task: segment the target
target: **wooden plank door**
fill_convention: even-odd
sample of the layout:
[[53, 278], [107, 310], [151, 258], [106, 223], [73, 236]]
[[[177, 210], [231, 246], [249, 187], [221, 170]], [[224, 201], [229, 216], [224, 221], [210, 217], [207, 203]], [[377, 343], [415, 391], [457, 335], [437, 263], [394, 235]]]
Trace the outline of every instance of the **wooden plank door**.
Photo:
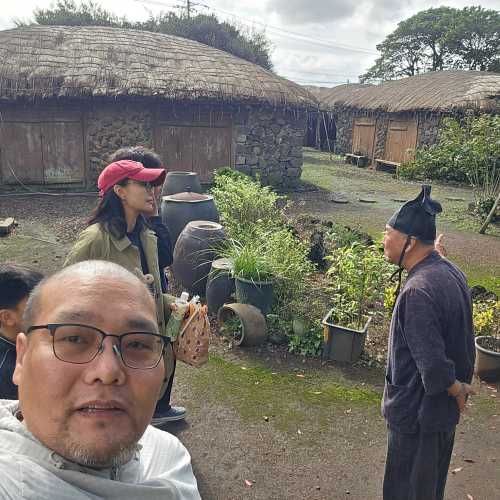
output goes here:
[[354, 122], [353, 132], [352, 151], [353, 154], [360, 154], [366, 156], [370, 159], [373, 159], [373, 154], [375, 135], [375, 119], [369, 118], [356, 118]]
[[42, 153], [44, 169], [44, 177], [46, 183], [60, 183], [83, 182], [85, 174], [84, 167], [84, 153], [82, 124], [79, 122], [52, 122], [52, 123], [42, 123]]
[[201, 127], [195, 127], [193, 131], [193, 171], [199, 174], [201, 182], [212, 182], [214, 171], [219, 168], [231, 166], [232, 130], [230, 127], [219, 127], [215, 128]]
[[409, 160], [413, 157], [416, 146], [417, 138], [417, 122], [415, 118], [414, 120], [390, 120], [389, 123], [385, 149], [384, 159], [392, 162], [403, 163]]
[[19, 181], [25, 183], [38, 184], [42, 184], [44, 180], [41, 140], [41, 128], [39, 123], [9, 122], [3, 122], [0, 126], [0, 167], [2, 184], [15, 184]]
[[160, 125], [155, 131], [155, 135], [154, 139], [155, 145], [155, 149], [161, 157], [163, 163], [168, 171], [176, 170], [179, 171], [192, 171], [193, 167], [193, 140], [191, 127], [164, 125]]

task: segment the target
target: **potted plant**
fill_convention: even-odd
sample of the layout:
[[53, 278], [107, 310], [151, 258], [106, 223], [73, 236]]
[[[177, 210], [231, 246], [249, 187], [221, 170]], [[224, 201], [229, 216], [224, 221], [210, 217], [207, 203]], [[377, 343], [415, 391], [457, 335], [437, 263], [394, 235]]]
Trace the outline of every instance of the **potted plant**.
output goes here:
[[475, 370], [477, 375], [482, 379], [488, 382], [495, 382], [500, 380], [500, 301], [494, 300], [474, 302], [474, 312], [473, 317], [476, 336], [475, 340], [476, 352], [476, 363]]
[[368, 329], [372, 316], [368, 313], [376, 303], [383, 301], [385, 284], [390, 274], [389, 265], [376, 247], [356, 242], [349, 246], [337, 249], [328, 259], [332, 263], [326, 274], [331, 279], [331, 284], [328, 288], [332, 293], [332, 307], [322, 321], [324, 332], [324, 346], [323, 357], [338, 361], [355, 362], [363, 350]]
[[227, 243], [221, 252], [224, 256], [232, 261], [232, 273], [235, 279], [236, 296], [238, 303], [250, 304], [260, 309], [263, 314], [267, 314], [271, 307], [273, 302], [273, 270], [272, 265], [263, 246], [254, 241], [249, 240], [245, 242], [241, 242], [231, 239]]

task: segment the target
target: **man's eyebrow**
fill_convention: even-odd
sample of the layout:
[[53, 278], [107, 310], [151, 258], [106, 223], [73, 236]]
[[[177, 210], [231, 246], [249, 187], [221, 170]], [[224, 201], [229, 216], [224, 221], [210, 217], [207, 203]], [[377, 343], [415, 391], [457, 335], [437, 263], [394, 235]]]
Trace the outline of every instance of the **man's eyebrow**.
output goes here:
[[132, 331], [141, 331], [145, 332], [158, 333], [157, 323], [147, 319], [139, 318], [130, 318], [125, 321], [126, 327]]
[[62, 311], [57, 314], [54, 322], [78, 322], [76, 323], [83, 322], [91, 322], [95, 321], [98, 316], [97, 314], [91, 311], [76, 311]]

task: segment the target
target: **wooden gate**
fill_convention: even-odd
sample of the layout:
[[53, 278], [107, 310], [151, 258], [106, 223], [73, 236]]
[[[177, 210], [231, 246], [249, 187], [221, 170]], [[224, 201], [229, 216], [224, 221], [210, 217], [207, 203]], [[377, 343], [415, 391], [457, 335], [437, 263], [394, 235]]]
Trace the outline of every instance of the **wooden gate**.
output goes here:
[[390, 120], [389, 123], [385, 148], [384, 159], [392, 162], [403, 163], [409, 160], [413, 157], [415, 151], [417, 140], [417, 119], [411, 120]]
[[19, 182], [31, 184], [40, 184], [84, 182], [85, 177], [84, 158], [84, 140], [81, 120], [66, 121], [61, 118], [48, 121], [31, 116], [13, 115], [0, 124], [0, 168], [1, 182], [5, 184], [15, 184]]
[[356, 118], [354, 122], [352, 145], [352, 153], [358, 155], [362, 155], [367, 157], [371, 160], [373, 158], [373, 154], [375, 135], [375, 119], [363, 117], [364, 118]]
[[162, 158], [167, 170], [178, 170], [193, 171], [198, 173], [202, 182], [211, 182], [215, 169], [226, 166], [232, 166], [232, 127], [183, 126], [161, 125], [155, 129], [155, 148]]

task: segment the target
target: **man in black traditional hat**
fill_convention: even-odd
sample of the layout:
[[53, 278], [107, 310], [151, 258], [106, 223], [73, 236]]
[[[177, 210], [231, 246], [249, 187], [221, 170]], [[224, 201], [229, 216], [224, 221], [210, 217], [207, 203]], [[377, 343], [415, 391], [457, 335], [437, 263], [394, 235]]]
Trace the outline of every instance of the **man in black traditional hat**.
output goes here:
[[[431, 186], [423, 186], [420, 195], [402, 206], [387, 223], [383, 242], [386, 259], [399, 266], [399, 281], [396, 301], [391, 322], [387, 371], [382, 410], [388, 426], [388, 448], [383, 490], [383, 500], [442, 500], [454, 441], [455, 430], [469, 394], [473, 394], [470, 384], [472, 379], [475, 353], [470, 292], [464, 274], [453, 264], [438, 253], [434, 248], [436, 233], [435, 216], [442, 211], [441, 205], [430, 197]], [[399, 294], [403, 269], [409, 273], [407, 279]]]

